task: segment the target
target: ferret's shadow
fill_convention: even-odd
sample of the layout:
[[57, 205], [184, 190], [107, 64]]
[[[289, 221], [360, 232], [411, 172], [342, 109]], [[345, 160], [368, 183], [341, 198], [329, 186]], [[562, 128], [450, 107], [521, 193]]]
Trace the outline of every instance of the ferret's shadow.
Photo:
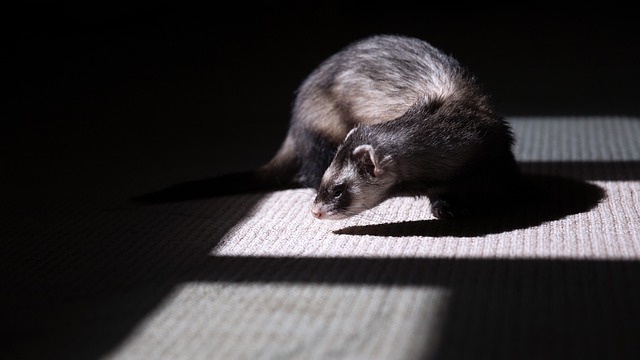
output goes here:
[[267, 185], [261, 184], [255, 181], [251, 171], [245, 171], [243, 172], [231, 173], [203, 179], [181, 182], [159, 190], [132, 197], [130, 200], [138, 204], [147, 204], [170, 203], [218, 197], [232, 195], [236, 195], [250, 193], [259, 193], [286, 189], [297, 187], [294, 185], [284, 184], [281, 186], [271, 184]]
[[571, 215], [586, 212], [596, 207], [606, 196], [605, 190], [599, 186], [580, 180], [570, 178], [546, 175], [525, 175], [525, 180], [529, 183], [521, 193], [515, 194], [506, 202], [498, 202], [491, 204], [482, 204], [482, 209], [477, 215], [459, 219], [447, 220], [420, 220], [347, 227], [334, 231], [335, 234], [354, 235], [365, 235], [399, 237], [416, 236], [441, 237], [445, 236], [464, 237], [473, 237], [500, 233], [537, 226], [547, 222], [561, 219]]

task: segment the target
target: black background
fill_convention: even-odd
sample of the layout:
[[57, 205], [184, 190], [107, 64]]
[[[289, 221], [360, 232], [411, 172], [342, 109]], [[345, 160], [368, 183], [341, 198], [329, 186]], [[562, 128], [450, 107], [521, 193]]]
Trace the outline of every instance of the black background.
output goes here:
[[90, 139], [109, 138], [112, 144], [152, 139], [166, 144], [165, 159], [171, 156], [171, 143], [192, 143], [191, 157], [212, 162], [210, 170], [198, 176], [254, 166], [268, 159], [283, 138], [295, 89], [309, 72], [324, 59], [352, 41], [372, 34], [391, 33], [420, 37], [459, 59], [477, 75], [494, 99], [499, 111], [508, 116], [603, 115], [637, 116], [640, 112], [637, 96], [640, 59], [633, 12], [625, 8], [571, 4], [506, 6], [483, 3], [474, 5], [389, 2], [344, 3], [330, 2], [301, 2], [296, 5], [279, 2], [266, 4], [168, 5], [24, 5], [7, 15], [13, 21], [5, 33], [9, 35], [9, 71], [18, 81], [11, 86], [9, 129], [44, 126], [44, 132], [63, 132]]

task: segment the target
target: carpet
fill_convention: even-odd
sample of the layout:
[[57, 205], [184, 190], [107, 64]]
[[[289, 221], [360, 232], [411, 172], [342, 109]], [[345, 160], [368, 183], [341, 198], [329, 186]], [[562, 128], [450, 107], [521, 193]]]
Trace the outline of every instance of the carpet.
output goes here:
[[[99, 171], [82, 167], [86, 154], [68, 153], [66, 165], [44, 152], [36, 153], [49, 177], [41, 178], [25, 170], [12, 183], [1, 209], [2, 263], [2, 358], [125, 359], [640, 359], [640, 119], [629, 117], [510, 117], [517, 138], [516, 155], [527, 177], [545, 191], [541, 199], [495, 214], [489, 212], [473, 219], [438, 221], [429, 212], [428, 199], [394, 198], [357, 217], [336, 221], [317, 221], [308, 213], [313, 191], [302, 189], [229, 196], [141, 206], [126, 200], [159, 184], [141, 180], [145, 168], [136, 157], [115, 159], [105, 155]], [[7, 164], [24, 169], [29, 167], [17, 159]]]

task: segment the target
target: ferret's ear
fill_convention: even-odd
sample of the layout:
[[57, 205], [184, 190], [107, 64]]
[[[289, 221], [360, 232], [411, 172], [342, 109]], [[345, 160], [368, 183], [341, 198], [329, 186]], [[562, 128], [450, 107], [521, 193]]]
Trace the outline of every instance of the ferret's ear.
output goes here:
[[385, 171], [381, 165], [378, 157], [374, 149], [371, 145], [360, 145], [354, 149], [352, 154], [353, 158], [357, 160], [371, 176], [376, 177], [380, 176]]

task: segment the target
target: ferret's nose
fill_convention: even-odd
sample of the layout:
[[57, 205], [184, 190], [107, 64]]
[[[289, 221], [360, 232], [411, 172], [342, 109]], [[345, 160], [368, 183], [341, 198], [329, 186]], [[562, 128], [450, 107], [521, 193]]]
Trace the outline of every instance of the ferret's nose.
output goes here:
[[311, 212], [314, 217], [318, 219], [320, 219], [323, 217], [323, 213], [322, 210], [320, 210], [316, 204], [313, 204], [311, 207]]

